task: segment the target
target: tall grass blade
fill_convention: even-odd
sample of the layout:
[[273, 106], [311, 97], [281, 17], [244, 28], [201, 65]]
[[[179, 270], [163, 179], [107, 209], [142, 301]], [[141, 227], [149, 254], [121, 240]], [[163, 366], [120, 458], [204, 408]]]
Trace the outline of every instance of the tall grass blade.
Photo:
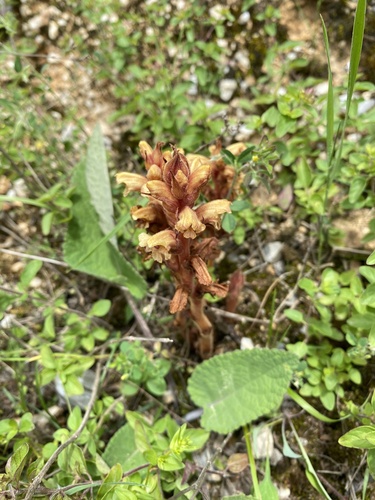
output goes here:
[[346, 108], [345, 116], [343, 122], [342, 132], [340, 138], [338, 150], [335, 160], [331, 178], [332, 180], [339, 174], [341, 158], [345, 132], [355, 85], [362, 49], [364, 35], [366, 8], [366, 0], [358, 0], [355, 16], [353, 28], [350, 58], [350, 67], [349, 71], [347, 95]]
[[326, 111], [327, 123], [326, 137], [328, 168], [330, 168], [333, 156], [334, 140], [334, 104], [333, 81], [333, 77], [331, 67], [330, 53], [328, 36], [326, 27], [322, 16], [320, 15], [323, 31], [324, 42], [327, 60], [328, 70], [328, 83], [327, 106], [327, 113]]

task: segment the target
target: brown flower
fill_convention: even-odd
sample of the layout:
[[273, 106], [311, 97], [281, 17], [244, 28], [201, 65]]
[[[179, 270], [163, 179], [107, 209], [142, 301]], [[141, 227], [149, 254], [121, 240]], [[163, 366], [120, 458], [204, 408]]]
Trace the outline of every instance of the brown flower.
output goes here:
[[185, 309], [188, 299], [188, 291], [184, 288], [180, 286], [178, 286], [175, 293], [173, 298], [170, 303], [170, 314], [174, 314]]
[[116, 174], [116, 181], [118, 184], [125, 183], [125, 188], [123, 196], [127, 196], [128, 193], [136, 191], [140, 192], [143, 185], [147, 182], [147, 178], [138, 174], [125, 172], [120, 173]]
[[209, 285], [212, 283], [212, 279], [207, 268], [207, 266], [203, 260], [198, 256], [192, 257], [191, 262], [191, 263], [198, 281], [201, 285]]
[[206, 226], [201, 223], [194, 210], [186, 206], [179, 214], [178, 221], [175, 226], [175, 229], [182, 233], [185, 238], [190, 238], [195, 239], [197, 235], [205, 230]]
[[173, 230], [167, 230], [160, 231], [152, 236], [142, 232], [139, 236], [139, 246], [145, 249], [146, 253], [151, 253], [151, 257], [156, 261], [160, 263], [171, 258], [171, 254], [170, 251], [176, 247], [176, 236]]
[[213, 225], [218, 231], [221, 227], [221, 216], [225, 213], [231, 213], [230, 207], [231, 201], [224, 199], [219, 200], [215, 200], [204, 204], [197, 208], [196, 213], [198, 217], [203, 223]]

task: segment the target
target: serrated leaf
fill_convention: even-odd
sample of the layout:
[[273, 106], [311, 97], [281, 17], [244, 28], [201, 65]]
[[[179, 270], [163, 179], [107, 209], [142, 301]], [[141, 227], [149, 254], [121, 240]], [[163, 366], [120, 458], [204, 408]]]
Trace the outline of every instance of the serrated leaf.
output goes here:
[[293, 370], [298, 366], [298, 358], [293, 354], [277, 350], [256, 349], [249, 351], [236, 351], [217, 356], [203, 363], [196, 368], [188, 383], [188, 391], [194, 403], [203, 408], [202, 425], [206, 430], [212, 430], [224, 434], [228, 433], [273, 410], [279, 406], [291, 380]]
[[[64, 245], [64, 259], [72, 268], [103, 279], [128, 287], [130, 292], [137, 298], [141, 298], [146, 291], [146, 283], [136, 270], [126, 261], [122, 255], [109, 241], [97, 247], [97, 242], [103, 238], [103, 234], [100, 228], [97, 214], [91, 203], [90, 197], [85, 180], [85, 166], [82, 162], [76, 166], [73, 178], [73, 183], [76, 187], [75, 193], [72, 197], [73, 204], [72, 211], [72, 218], [69, 222], [68, 229]], [[82, 262], [83, 253], [96, 246], [94, 251]]]

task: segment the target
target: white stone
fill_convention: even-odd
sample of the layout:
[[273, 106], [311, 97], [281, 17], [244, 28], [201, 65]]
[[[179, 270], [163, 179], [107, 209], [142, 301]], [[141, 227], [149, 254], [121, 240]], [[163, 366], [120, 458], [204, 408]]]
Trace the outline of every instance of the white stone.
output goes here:
[[259, 460], [271, 457], [274, 450], [274, 441], [271, 429], [269, 426], [263, 425], [265, 426], [255, 427], [253, 435], [254, 442], [253, 446], [254, 458]]
[[246, 337], [242, 337], [241, 340], [240, 345], [240, 349], [243, 350], [250, 350], [254, 348], [254, 344], [251, 338]]
[[48, 29], [48, 35], [51, 40], [55, 40], [58, 36], [59, 31], [59, 27], [58, 25], [55, 21], [51, 21], [49, 24]]
[[271, 242], [265, 245], [262, 251], [265, 261], [269, 263], [273, 263], [276, 262], [281, 259], [283, 246], [283, 243], [278, 241], [274, 241], [276, 242]]
[[224, 101], [228, 102], [232, 97], [234, 93], [237, 88], [237, 82], [233, 79], [224, 79], [220, 81], [219, 86], [220, 98]]
[[365, 113], [371, 109], [375, 106], [375, 99], [370, 99], [359, 103], [358, 106], [358, 115], [361, 115]]
[[238, 22], [240, 25], [247, 24], [247, 23], [250, 19], [250, 13], [248, 11], [244, 11], [240, 16], [239, 15]]

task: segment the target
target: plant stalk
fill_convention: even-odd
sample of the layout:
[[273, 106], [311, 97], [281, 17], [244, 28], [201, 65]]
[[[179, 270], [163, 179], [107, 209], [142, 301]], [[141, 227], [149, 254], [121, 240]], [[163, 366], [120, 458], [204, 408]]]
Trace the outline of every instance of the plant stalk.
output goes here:
[[259, 485], [257, 474], [255, 461], [253, 453], [251, 441], [250, 436], [250, 430], [246, 424], [243, 428], [247, 451], [249, 461], [249, 465], [253, 484], [254, 494], [258, 500], [262, 500], [262, 497]]

